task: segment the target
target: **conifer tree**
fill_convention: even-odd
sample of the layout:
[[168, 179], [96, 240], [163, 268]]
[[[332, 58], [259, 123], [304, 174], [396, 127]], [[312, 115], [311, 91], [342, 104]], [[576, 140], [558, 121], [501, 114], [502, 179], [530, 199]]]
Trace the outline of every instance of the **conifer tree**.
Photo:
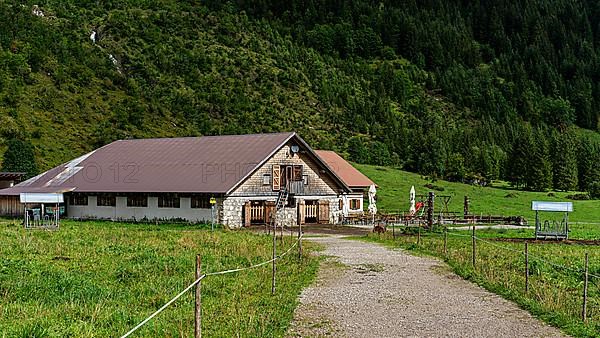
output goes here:
[[508, 163], [508, 180], [516, 187], [524, 186], [528, 183], [527, 179], [528, 177], [530, 161], [529, 160], [533, 145], [533, 138], [531, 129], [529, 126], [525, 126], [513, 143], [512, 150], [510, 153], [510, 160]]
[[2, 171], [21, 172], [26, 173], [26, 179], [36, 175], [38, 171], [35, 158], [33, 147], [30, 142], [14, 138], [8, 141], [8, 147], [4, 155], [4, 159], [2, 165]]
[[594, 142], [590, 137], [580, 137], [578, 149], [578, 159], [579, 189], [582, 191], [589, 191], [590, 185], [596, 182], [600, 182], [600, 145], [598, 142]]
[[532, 145], [533, 145], [530, 149], [527, 161], [528, 168], [527, 169], [526, 185], [528, 189], [535, 191], [544, 191], [550, 188], [552, 184], [552, 165], [549, 154], [549, 145], [544, 131], [538, 129], [534, 134]]
[[575, 136], [571, 131], [560, 133], [554, 133], [553, 142], [553, 173], [554, 189], [565, 191], [577, 189], [578, 185], [577, 162]]

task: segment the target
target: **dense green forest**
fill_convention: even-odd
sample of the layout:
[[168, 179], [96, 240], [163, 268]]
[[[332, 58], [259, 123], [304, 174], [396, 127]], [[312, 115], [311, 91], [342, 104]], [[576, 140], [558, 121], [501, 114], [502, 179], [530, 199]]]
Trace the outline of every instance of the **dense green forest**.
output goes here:
[[[435, 177], [482, 183], [503, 178], [530, 190], [586, 190], [600, 195], [600, 137], [597, 131], [600, 106], [600, 21], [600, 2], [588, 0], [486, 2], [482, 1], [296, 1], [101, 1], [43, 1], [0, 2], [0, 134], [5, 148], [34, 149], [36, 165], [26, 167], [43, 170], [118, 138], [226, 134], [296, 130], [315, 147], [337, 150], [356, 162], [393, 166]], [[11, 161], [2, 168], [16, 171], [23, 161]]]

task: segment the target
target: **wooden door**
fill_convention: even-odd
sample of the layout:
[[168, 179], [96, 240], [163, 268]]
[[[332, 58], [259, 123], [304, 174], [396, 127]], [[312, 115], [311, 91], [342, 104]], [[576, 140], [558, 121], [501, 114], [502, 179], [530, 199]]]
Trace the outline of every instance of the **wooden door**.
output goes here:
[[251, 224], [251, 202], [249, 201], [247, 201], [244, 206], [243, 212], [244, 222], [244, 226], [250, 226]]
[[275, 210], [275, 202], [271, 201], [267, 201], [266, 203], [265, 201], [265, 224], [270, 224]]
[[329, 201], [321, 200], [319, 202], [318, 215], [319, 213], [318, 222], [321, 224], [325, 224], [329, 223]]

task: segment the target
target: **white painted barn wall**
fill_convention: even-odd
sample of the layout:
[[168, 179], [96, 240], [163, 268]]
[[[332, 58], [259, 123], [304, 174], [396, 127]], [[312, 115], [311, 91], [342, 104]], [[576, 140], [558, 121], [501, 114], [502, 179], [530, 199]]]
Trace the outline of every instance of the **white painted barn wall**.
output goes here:
[[[191, 202], [189, 197], [184, 197], [180, 198], [180, 208], [158, 208], [158, 197], [148, 197], [148, 207], [127, 207], [127, 197], [116, 197], [116, 207], [97, 206], [97, 196], [88, 195], [88, 206], [67, 205], [68, 218], [101, 219], [124, 220], [139, 220], [145, 218], [150, 220], [157, 219], [170, 219], [177, 218], [184, 219], [191, 222], [211, 222], [211, 209], [191, 209]], [[218, 213], [215, 209], [215, 220], [217, 217]]]

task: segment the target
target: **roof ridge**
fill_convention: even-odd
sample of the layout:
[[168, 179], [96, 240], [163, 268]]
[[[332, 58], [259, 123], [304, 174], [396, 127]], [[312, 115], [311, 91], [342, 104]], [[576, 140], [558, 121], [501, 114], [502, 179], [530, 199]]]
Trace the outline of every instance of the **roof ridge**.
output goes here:
[[270, 135], [274, 136], [279, 135], [292, 135], [297, 133], [292, 131], [290, 132], [285, 132], [263, 133], [239, 134], [212, 135], [192, 136], [167, 137], [160, 137], [142, 138], [122, 139], [116, 140], [110, 143], [125, 141], [132, 141], [153, 140], [176, 140], [191, 139], [214, 138], [242, 137], [255, 136], [261, 136]]

